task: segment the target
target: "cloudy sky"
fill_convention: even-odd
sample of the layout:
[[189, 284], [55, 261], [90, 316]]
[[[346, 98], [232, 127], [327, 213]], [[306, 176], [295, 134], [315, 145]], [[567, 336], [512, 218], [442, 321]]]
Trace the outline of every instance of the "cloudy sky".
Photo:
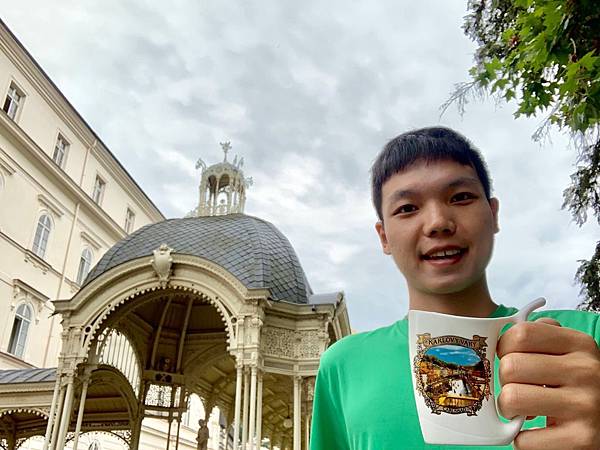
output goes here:
[[452, 108], [440, 118], [440, 108], [457, 82], [466, 81], [474, 47], [461, 30], [467, 2], [442, 0], [357, 2], [306, 0], [302, 2], [205, 0], [140, 1], [22, 0], [3, 4], [2, 13], [5, 22], [168, 218], [183, 216], [196, 205], [198, 177], [193, 165], [198, 157], [210, 164], [223, 158], [218, 142], [231, 140], [234, 154], [245, 157], [245, 171], [255, 182], [248, 195], [246, 212], [272, 221], [293, 243], [315, 292], [345, 291], [353, 328], [360, 331], [388, 324], [404, 316], [407, 310], [406, 285], [390, 259], [381, 254], [374, 228], [375, 216], [369, 200], [368, 170], [377, 152], [388, 139], [411, 128], [443, 123], [464, 133], [484, 150], [501, 204], [501, 230], [488, 274], [495, 302], [520, 306], [537, 296], [546, 296], [552, 308], [573, 308], [580, 302], [573, 279], [578, 259], [590, 258], [599, 229], [592, 223], [579, 229], [560, 205], [576, 156], [566, 137], [555, 133], [543, 146], [530, 140], [542, 118], [513, 120], [514, 105], [496, 105], [493, 99], [470, 103], [463, 118]]

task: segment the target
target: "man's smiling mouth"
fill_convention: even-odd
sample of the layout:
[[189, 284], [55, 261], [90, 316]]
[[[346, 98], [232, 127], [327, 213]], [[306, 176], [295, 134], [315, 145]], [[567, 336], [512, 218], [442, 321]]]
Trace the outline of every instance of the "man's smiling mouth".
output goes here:
[[461, 259], [459, 258], [467, 252], [467, 248], [451, 247], [453, 248], [439, 249], [433, 249], [420, 257], [424, 260], [433, 261], [456, 260]]

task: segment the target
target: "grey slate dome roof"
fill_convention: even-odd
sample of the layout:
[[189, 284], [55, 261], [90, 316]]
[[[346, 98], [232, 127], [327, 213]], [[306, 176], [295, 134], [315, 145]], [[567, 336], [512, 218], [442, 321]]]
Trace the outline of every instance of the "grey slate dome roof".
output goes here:
[[269, 288], [273, 300], [295, 303], [308, 303], [308, 298], [312, 291], [293, 248], [285, 236], [270, 223], [258, 218], [242, 214], [230, 214], [221, 216], [212, 216], [171, 219], [143, 227], [117, 243], [106, 252], [85, 280], [86, 284], [110, 269], [128, 261], [143, 256], [152, 256], [154, 250], [164, 243], [173, 249], [173, 253], [193, 255], [207, 259], [221, 266], [232, 274], [248, 288]]

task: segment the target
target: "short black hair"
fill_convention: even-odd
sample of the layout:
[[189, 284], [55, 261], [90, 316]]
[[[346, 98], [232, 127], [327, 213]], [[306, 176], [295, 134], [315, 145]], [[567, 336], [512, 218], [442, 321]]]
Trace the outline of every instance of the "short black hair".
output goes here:
[[443, 127], [427, 127], [413, 130], [403, 133], [389, 141], [384, 147], [375, 160], [371, 169], [372, 200], [378, 216], [382, 221], [382, 185], [395, 174], [404, 170], [414, 163], [422, 161], [431, 162], [449, 160], [473, 167], [483, 187], [487, 199], [491, 199], [491, 181], [486, 164], [478, 149], [463, 135], [449, 128]]

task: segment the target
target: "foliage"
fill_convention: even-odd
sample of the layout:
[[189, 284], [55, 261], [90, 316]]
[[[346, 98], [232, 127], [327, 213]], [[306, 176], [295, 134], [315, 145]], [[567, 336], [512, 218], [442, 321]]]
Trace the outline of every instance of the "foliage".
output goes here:
[[581, 305], [582, 309], [586, 309], [592, 311], [600, 312], [600, 303], [596, 299], [600, 298], [600, 277], [597, 276], [600, 271], [600, 242], [596, 245], [595, 253], [590, 261], [580, 261], [581, 264], [577, 272], [576, 276], [583, 286], [582, 293], [586, 294], [586, 300]]
[[[563, 208], [570, 210], [576, 222], [581, 226], [587, 219], [587, 212], [591, 211], [600, 224], [600, 188], [598, 181], [600, 170], [600, 9], [597, 0], [469, 0], [464, 26], [465, 34], [478, 44], [475, 56], [475, 64], [470, 70], [472, 82], [460, 84], [443, 108], [456, 101], [463, 112], [468, 95], [492, 94], [498, 99], [508, 101], [513, 100], [517, 103], [516, 117], [543, 114], [546, 119], [534, 135], [535, 140], [543, 137], [551, 125], [569, 133], [579, 153], [575, 172], [571, 177], [571, 185], [565, 189]], [[581, 307], [600, 310], [600, 242], [591, 261], [583, 261], [575, 276], [582, 285], [582, 294], [586, 297]]]

